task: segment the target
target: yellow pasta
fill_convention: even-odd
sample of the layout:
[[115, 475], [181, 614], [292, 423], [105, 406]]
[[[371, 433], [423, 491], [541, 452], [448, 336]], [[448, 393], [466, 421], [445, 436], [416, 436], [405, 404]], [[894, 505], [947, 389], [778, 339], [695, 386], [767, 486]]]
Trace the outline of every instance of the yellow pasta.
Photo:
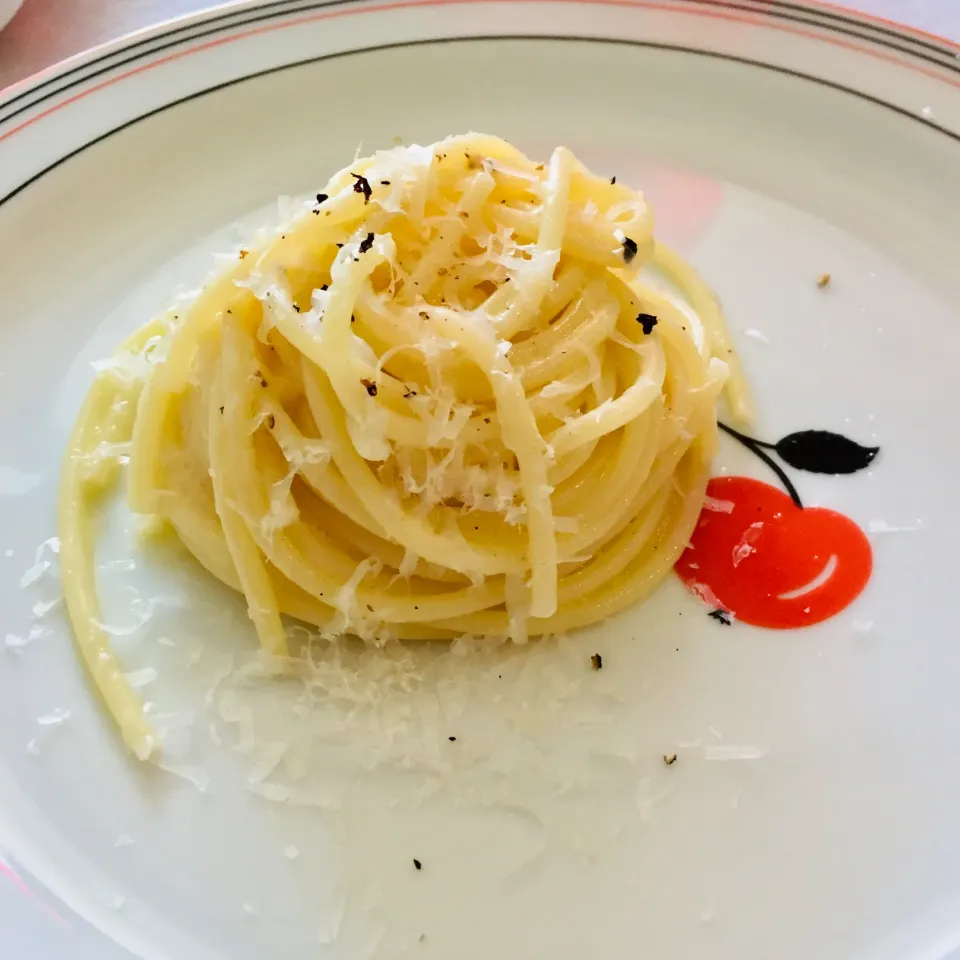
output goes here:
[[[639, 192], [594, 176], [561, 146], [547, 164], [537, 164], [500, 139], [473, 134], [382, 152], [344, 168], [294, 219], [207, 285], [192, 304], [145, 327], [102, 370], [74, 428], [62, 476], [60, 526], [66, 598], [80, 652], [95, 684], [133, 753], [146, 759], [157, 744], [99, 626], [92, 568], [91, 499], [128, 455], [128, 499], [132, 510], [165, 519], [208, 572], [243, 594], [264, 651], [291, 656], [282, 616], [308, 621], [328, 636], [447, 640], [464, 634], [525, 639], [595, 623], [646, 597], [670, 571], [697, 521], [717, 440], [716, 401], [725, 384], [734, 415], [749, 416], [749, 397], [736, 367], [728, 379], [731, 348], [715, 297], [680, 256], [654, 243], [652, 214]], [[639, 279], [643, 266], [659, 267], [697, 314], [699, 326], [664, 292]]]

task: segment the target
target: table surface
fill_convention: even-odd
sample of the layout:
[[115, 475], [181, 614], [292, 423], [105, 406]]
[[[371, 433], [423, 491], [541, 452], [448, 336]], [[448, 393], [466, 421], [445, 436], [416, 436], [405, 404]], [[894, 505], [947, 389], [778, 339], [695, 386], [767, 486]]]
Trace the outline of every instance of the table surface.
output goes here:
[[[124, 34], [167, 19], [217, 5], [209, 0], [25, 0], [24, 5], [5, 30], [0, 33], [0, 89], [73, 54]], [[960, 41], [960, 0], [848, 0], [847, 5], [881, 16], [900, 21]]]

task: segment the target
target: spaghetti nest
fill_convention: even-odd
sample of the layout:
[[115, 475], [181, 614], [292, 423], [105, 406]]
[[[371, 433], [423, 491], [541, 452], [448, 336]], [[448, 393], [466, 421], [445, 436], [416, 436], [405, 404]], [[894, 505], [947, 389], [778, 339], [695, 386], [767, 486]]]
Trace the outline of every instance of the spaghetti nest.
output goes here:
[[[716, 442], [715, 401], [727, 378], [730, 348], [714, 297], [685, 263], [653, 240], [652, 214], [640, 193], [592, 175], [562, 146], [540, 165], [499, 139], [469, 134], [426, 147], [397, 148], [351, 164], [277, 233], [240, 256], [184, 310], [161, 318], [134, 336], [100, 374], [74, 432], [64, 474], [61, 531], [68, 604], [85, 660], [132, 747], [144, 757], [153, 741], [101, 631], [86, 533], [84, 498], [128, 455], [130, 508], [166, 519], [206, 570], [244, 595], [264, 649], [279, 655], [288, 651], [281, 613], [312, 623], [328, 634], [446, 640], [463, 634], [524, 638], [594, 623], [645, 597], [671, 569], [696, 523]], [[640, 268], [652, 262], [683, 295], [687, 306], [639, 279]], [[746, 397], [734, 376], [730, 400], [743, 413]]]

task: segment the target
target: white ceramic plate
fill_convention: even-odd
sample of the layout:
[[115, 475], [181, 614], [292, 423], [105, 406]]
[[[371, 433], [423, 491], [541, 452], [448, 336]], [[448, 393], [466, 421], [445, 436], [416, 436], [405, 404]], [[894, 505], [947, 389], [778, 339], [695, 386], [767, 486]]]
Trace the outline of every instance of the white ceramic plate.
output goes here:
[[[282, 2], [246, 4], [171, 24], [99, 50], [9, 91], [0, 106], [0, 397], [0, 607], [6, 647], [0, 655], [0, 953], [18, 960], [69, 958], [491, 958], [944, 958], [960, 945], [960, 650], [955, 639], [960, 530], [955, 491], [960, 333], [960, 53], [945, 42], [805, 2], [614, 0], [607, 2]], [[538, 156], [565, 142], [593, 167], [648, 190], [661, 225], [721, 294], [758, 400], [762, 437], [818, 426], [883, 446], [871, 469], [845, 478], [793, 473], [804, 499], [843, 512], [870, 532], [876, 568], [865, 594], [835, 619], [795, 632], [720, 625], [674, 580], [639, 610], [562, 642], [462, 659], [436, 649], [411, 653], [423, 678], [408, 692], [377, 678], [379, 655], [360, 655], [357, 680], [411, 713], [388, 737], [367, 710], [349, 719], [342, 701], [296, 712], [298, 691], [280, 684], [211, 686], [251, 654], [254, 639], [238, 602], [175, 552], [138, 543], [130, 517], [116, 504], [105, 510], [100, 579], [125, 668], [138, 674], [157, 725], [168, 731], [167, 772], [130, 759], [83, 680], [58, 598], [55, 555], [41, 544], [54, 534], [57, 470], [66, 435], [97, 358], [211, 269], [212, 257], [276, 214], [276, 196], [312, 193], [355, 152], [473, 129], [498, 133]], [[773, 479], [760, 462], [727, 445], [716, 468]], [[604, 654], [603, 672], [588, 669], [592, 652]]]

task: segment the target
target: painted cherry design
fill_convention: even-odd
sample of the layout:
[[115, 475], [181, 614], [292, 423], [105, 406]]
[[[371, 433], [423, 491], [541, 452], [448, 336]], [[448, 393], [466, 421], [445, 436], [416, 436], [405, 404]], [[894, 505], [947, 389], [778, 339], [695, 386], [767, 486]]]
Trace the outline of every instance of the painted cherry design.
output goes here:
[[798, 508], [787, 494], [763, 482], [746, 477], [732, 476], [713, 478], [708, 485], [708, 500], [686, 551], [675, 566], [679, 577], [704, 600], [733, 614], [737, 620], [764, 627], [786, 629], [814, 624], [830, 618], [848, 606], [865, 588], [872, 570], [871, 544], [858, 526], [846, 516], [826, 508]]
[[871, 463], [878, 449], [864, 448], [840, 436], [822, 431], [808, 431], [785, 438], [774, 446], [723, 428], [764, 460], [782, 480], [788, 493], [755, 479], [737, 476], [713, 478], [708, 485], [707, 499], [688, 547], [675, 565], [678, 575], [703, 601], [752, 625], [778, 629], [804, 627], [826, 620], [846, 608], [864, 590], [872, 571], [872, 551], [866, 535], [853, 521], [841, 514], [823, 507], [804, 508], [790, 479], [762, 448], [774, 450], [795, 467], [823, 473], [851, 473]]

